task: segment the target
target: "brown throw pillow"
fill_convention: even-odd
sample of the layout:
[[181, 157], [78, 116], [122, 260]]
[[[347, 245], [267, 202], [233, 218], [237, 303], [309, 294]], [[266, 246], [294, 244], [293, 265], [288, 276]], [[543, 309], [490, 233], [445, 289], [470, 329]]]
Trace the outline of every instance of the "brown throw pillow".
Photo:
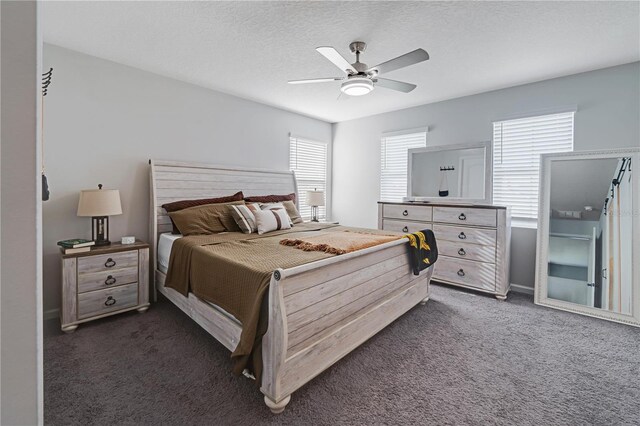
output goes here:
[[[199, 199], [191, 200], [182, 200], [164, 204], [162, 207], [169, 213], [182, 210], [188, 208], [202, 205], [220, 203], [224, 203], [243, 200], [244, 194], [240, 191], [232, 195], [214, 198]], [[173, 227], [172, 234], [180, 234], [173, 220], [171, 218]]]
[[294, 201], [290, 201], [288, 200], [282, 202], [291, 220], [294, 224], [303, 223], [303, 219], [301, 218], [300, 214], [295, 205]]
[[247, 202], [270, 203], [287, 201], [288, 200], [293, 201], [294, 205], [296, 200], [296, 193], [292, 193], [287, 195], [276, 195], [254, 196], [246, 197], [245, 200]]
[[229, 212], [228, 205], [243, 205], [245, 201], [234, 201], [227, 203], [219, 203], [196, 206], [169, 213], [179, 232], [185, 236], [203, 234], [211, 234], [228, 231], [240, 231], [240, 229]]

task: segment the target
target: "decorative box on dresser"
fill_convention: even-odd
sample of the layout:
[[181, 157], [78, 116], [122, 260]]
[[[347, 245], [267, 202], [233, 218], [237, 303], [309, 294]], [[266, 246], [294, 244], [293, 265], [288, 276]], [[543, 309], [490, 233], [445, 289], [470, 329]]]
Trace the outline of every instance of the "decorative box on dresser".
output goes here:
[[145, 312], [149, 306], [149, 244], [140, 241], [130, 244], [113, 243], [102, 247], [92, 247], [91, 251], [73, 254], [61, 254], [62, 268], [62, 292], [61, 329], [66, 332], [73, 332], [80, 323], [136, 309], [140, 312]]
[[510, 240], [510, 213], [507, 207], [489, 205], [445, 204], [409, 202], [403, 203], [378, 202], [378, 229], [410, 233], [425, 229], [432, 229], [435, 235], [439, 253], [438, 259], [434, 266], [433, 280], [444, 283], [473, 289], [492, 294], [500, 300], [505, 300], [510, 288], [509, 274]]

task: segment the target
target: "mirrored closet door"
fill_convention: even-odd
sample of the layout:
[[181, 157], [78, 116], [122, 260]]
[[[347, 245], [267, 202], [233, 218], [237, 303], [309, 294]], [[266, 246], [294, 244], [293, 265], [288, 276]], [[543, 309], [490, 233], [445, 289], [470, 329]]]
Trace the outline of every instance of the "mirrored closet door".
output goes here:
[[640, 176], [635, 168], [640, 164], [640, 149], [621, 150], [543, 155], [541, 159], [541, 179], [537, 249], [536, 288], [535, 300], [538, 304], [634, 325], [640, 325]]

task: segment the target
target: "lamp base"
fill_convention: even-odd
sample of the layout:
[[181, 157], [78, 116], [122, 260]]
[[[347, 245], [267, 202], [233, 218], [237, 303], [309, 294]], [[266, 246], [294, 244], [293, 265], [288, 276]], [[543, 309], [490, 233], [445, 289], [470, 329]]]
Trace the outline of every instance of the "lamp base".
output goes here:
[[95, 246], [107, 246], [111, 244], [112, 243], [108, 240], [95, 240]]
[[318, 206], [312, 205], [311, 207], [312, 217], [311, 222], [319, 222], [318, 217]]
[[92, 218], [92, 240], [95, 241], [95, 246], [107, 246], [111, 244], [109, 240], [109, 220], [108, 216], [97, 216]]

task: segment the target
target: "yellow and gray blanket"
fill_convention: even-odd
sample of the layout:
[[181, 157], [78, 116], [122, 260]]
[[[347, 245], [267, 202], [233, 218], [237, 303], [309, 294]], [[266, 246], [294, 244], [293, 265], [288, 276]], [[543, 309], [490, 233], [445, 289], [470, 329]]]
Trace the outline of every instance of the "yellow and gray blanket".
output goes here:
[[410, 261], [414, 275], [419, 275], [419, 272], [431, 266], [436, 262], [438, 255], [437, 245], [433, 231], [428, 229], [405, 235], [410, 241], [409, 254]]

